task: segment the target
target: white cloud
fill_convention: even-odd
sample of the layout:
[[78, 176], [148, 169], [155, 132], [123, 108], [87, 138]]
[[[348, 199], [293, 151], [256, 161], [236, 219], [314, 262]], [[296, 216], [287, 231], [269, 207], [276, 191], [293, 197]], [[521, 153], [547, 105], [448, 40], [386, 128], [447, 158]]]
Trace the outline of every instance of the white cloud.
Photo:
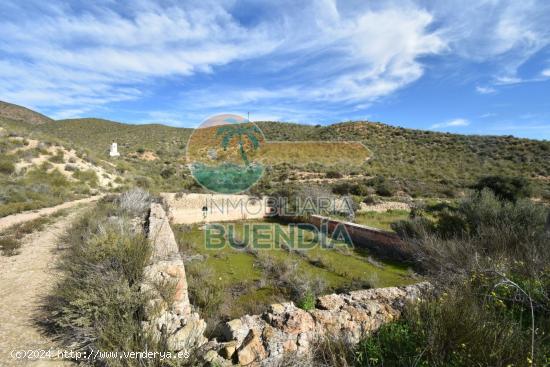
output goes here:
[[469, 126], [470, 122], [468, 120], [461, 118], [456, 118], [458, 119], [454, 119], [440, 123], [433, 124], [431, 127], [433, 129], [437, 129], [453, 127], [462, 127]]
[[[147, 95], [158, 78], [188, 77], [197, 73], [215, 73], [217, 67], [247, 60], [254, 61], [253, 67], [268, 75], [279, 66], [284, 76], [295, 74], [297, 78], [268, 89], [259, 86], [235, 91], [236, 97], [221, 98], [215, 93], [208, 96], [209, 102], [216, 107], [263, 99], [293, 97], [303, 100], [367, 102], [392, 93], [423, 76], [424, 66], [418, 60], [421, 56], [440, 53], [446, 45], [436, 32], [428, 30], [434, 19], [427, 11], [412, 5], [398, 8], [384, 4], [371, 8], [365, 6], [346, 10], [335, 1], [310, 1], [297, 6], [277, 4], [269, 16], [259, 17], [254, 25], [243, 25], [231, 13], [230, 5], [220, 1], [207, 1], [203, 5], [182, 3], [165, 7], [151, 0], [141, 0], [130, 7], [116, 8], [112, 5], [89, 5], [78, 11], [63, 5], [43, 5], [41, 11], [27, 16], [4, 16], [0, 23], [0, 51], [9, 55], [0, 65], [0, 98], [32, 106], [60, 106], [72, 109], [139, 98]], [[9, 6], [15, 14], [23, 14], [33, 7], [20, 8], [14, 0]]]
[[442, 36], [447, 40], [452, 53], [462, 58], [473, 60], [477, 62], [489, 62], [494, 65], [494, 70], [489, 72], [495, 79], [496, 84], [514, 84], [524, 81], [518, 75], [518, 69], [528, 60], [550, 44], [550, 2], [543, 0], [524, 0], [520, 1], [512, 0], [480, 0], [472, 2], [454, 1], [434, 2], [430, 8], [437, 20], [442, 23]]
[[547, 69], [541, 72], [542, 76], [546, 77], [550, 77], [550, 69]]
[[491, 94], [496, 93], [496, 89], [492, 87], [482, 86], [476, 86], [476, 91], [481, 94]]
[[[498, 70], [492, 84], [475, 87], [478, 93], [495, 93], [494, 85], [522, 82], [516, 70], [534, 54], [550, 44], [549, 3], [543, 0], [479, 0], [466, 5], [462, 2], [426, 2], [422, 0], [359, 2], [328, 0], [281, 1], [261, 3], [264, 11], [254, 12], [253, 21], [242, 21], [235, 9], [247, 3], [206, 0], [199, 2], [162, 2], [154, 0], [140, 0], [129, 5], [113, 2], [80, 2], [77, 10], [66, 3], [6, 0], [0, 15], [0, 98], [32, 107], [54, 107], [58, 109], [56, 116], [65, 116], [106, 104], [155, 96], [156, 88], [179, 86], [188, 115], [206, 109], [238, 109], [251, 105], [280, 105], [285, 111], [270, 107], [265, 113], [282, 117], [303, 113], [295, 108], [295, 103], [310, 102], [323, 105], [338, 104], [341, 110], [352, 111], [368, 107], [381, 97], [388, 96], [420, 79], [428, 69], [424, 57], [438, 55], [451, 56], [459, 61], [492, 62]], [[197, 73], [205, 76], [199, 84], [189, 82]], [[233, 71], [239, 73], [228, 83], [224, 78]], [[163, 116], [167, 120], [178, 123], [179, 117]], [[320, 116], [323, 111], [310, 111], [309, 116]], [[544, 70], [542, 76], [550, 76], [550, 70]]]
[[58, 110], [53, 113], [49, 114], [49, 118], [50, 117], [56, 120], [79, 118], [85, 117], [85, 114], [89, 112], [89, 109], [85, 108], [80, 108], [82, 109], [75, 108], [77, 109], [64, 109]]
[[32, 106], [100, 105], [106, 103], [134, 99], [146, 94], [152, 78], [175, 76], [188, 76], [198, 72], [210, 72], [213, 67], [270, 52], [278, 42], [270, 37], [260, 27], [250, 30], [243, 28], [220, 6], [212, 7], [198, 6], [162, 8], [152, 1], [141, 1], [122, 11], [127, 17], [106, 8], [91, 6], [78, 14], [63, 6], [52, 7], [47, 11], [24, 18], [2, 19], [0, 30], [3, 36], [0, 42], [0, 51], [8, 55], [0, 64], [0, 97]]

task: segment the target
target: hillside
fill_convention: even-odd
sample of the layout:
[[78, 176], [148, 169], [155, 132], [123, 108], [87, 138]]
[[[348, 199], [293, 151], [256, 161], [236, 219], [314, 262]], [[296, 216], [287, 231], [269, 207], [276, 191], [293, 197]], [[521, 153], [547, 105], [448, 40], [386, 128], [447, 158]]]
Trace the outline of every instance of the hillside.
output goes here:
[[104, 153], [108, 151], [109, 146], [113, 141], [117, 141], [121, 152], [126, 155], [142, 149], [155, 152], [160, 151], [162, 155], [179, 151], [184, 151], [185, 144], [193, 129], [175, 128], [157, 124], [132, 125], [101, 119], [85, 118], [81, 119], [58, 120], [54, 123], [43, 125], [37, 128], [42, 132], [75, 144], [98, 153]]
[[458, 188], [462, 187], [481, 176], [488, 175], [497, 175], [524, 176], [529, 178], [538, 186], [548, 187], [550, 183], [550, 142], [516, 138], [509, 136], [473, 136], [409, 129], [371, 122], [346, 122], [323, 127], [262, 121], [259, 125], [269, 140], [358, 140], [365, 144], [373, 153], [372, 159], [367, 162], [365, 168], [371, 174], [397, 178], [408, 181], [409, 186], [417, 184], [438, 183]]
[[30, 124], [35, 125], [45, 124], [46, 123], [54, 121], [46, 116], [34, 111], [24, 107], [17, 105], [5, 102], [0, 101], [0, 118], [10, 119], [16, 121], [23, 121]]
[[[33, 134], [31, 129], [14, 129], [14, 122], [8, 123], [0, 118], [0, 217], [24, 211], [57, 205], [67, 201], [86, 197], [100, 192], [115, 190], [121, 186], [123, 180], [113, 167], [107, 162], [96, 158], [80, 149], [74, 149], [57, 140], [51, 140], [37, 134]], [[24, 122], [16, 122], [16, 126]]]
[[[288, 177], [302, 177], [309, 172], [315, 172], [322, 177], [326, 173], [337, 171], [356, 178], [356, 184], [363, 184], [368, 177], [383, 176], [390, 183], [392, 193], [403, 192], [413, 197], [432, 196], [457, 196], [480, 177], [490, 175], [525, 176], [535, 185], [536, 195], [550, 199], [550, 142], [516, 138], [509, 136], [471, 136], [401, 128], [379, 123], [361, 121], [340, 123], [327, 126], [315, 126], [276, 122], [257, 122], [268, 141], [358, 141], [364, 144], [372, 154], [369, 160], [360, 165], [344, 164], [338, 158], [333, 162], [302, 161], [297, 163], [295, 158], [285, 164], [278, 164], [270, 170], [258, 189], [269, 192]], [[62, 142], [67, 147], [84, 151], [87, 155], [102, 160], [109, 160], [107, 152], [112, 141], [118, 141], [121, 158], [110, 162], [128, 185], [135, 184], [154, 190], [172, 191], [192, 188], [197, 190], [185, 164], [186, 143], [193, 130], [159, 125], [130, 125], [106, 120], [91, 118], [53, 121], [37, 125], [21, 121], [14, 125], [13, 120], [3, 120], [1, 125], [20, 131], [24, 130], [28, 135]]]

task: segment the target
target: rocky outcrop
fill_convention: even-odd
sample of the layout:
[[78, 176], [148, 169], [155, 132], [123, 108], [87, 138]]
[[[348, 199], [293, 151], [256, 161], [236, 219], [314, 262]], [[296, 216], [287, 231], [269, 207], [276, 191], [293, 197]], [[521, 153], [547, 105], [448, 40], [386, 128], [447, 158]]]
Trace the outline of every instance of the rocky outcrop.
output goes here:
[[145, 269], [142, 291], [147, 293], [150, 299], [145, 311], [145, 321], [142, 325], [155, 341], [165, 340], [170, 351], [188, 351], [196, 348], [206, 343], [207, 339], [203, 336], [206, 324], [197, 313], [192, 312], [188, 294], [184, 263], [178, 249], [177, 243], [162, 205], [152, 203], [149, 219], [148, 237], [152, 246], [152, 252], [150, 263]]
[[318, 297], [315, 310], [305, 311], [296, 307], [292, 302], [272, 305], [269, 311], [261, 315], [245, 316], [228, 322], [223, 326], [219, 355], [241, 365], [262, 366], [276, 366], [286, 353], [295, 353], [302, 356], [311, 352], [311, 346], [323, 336], [333, 336], [343, 338], [351, 344], [358, 343], [367, 333], [377, 330], [381, 325], [398, 318], [406, 303], [418, 300], [432, 289], [429, 283], [421, 283], [410, 286], [373, 289], [357, 291], [341, 294], [332, 294]]

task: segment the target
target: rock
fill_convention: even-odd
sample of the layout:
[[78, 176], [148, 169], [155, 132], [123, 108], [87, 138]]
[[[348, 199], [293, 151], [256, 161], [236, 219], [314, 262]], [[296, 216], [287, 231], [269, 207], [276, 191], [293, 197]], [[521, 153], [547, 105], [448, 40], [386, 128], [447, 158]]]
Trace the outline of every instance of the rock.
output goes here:
[[338, 309], [344, 305], [345, 303], [341, 296], [339, 296], [335, 294], [331, 294], [329, 295], [323, 296], [318, 298], [317, 300], [317, 304], [316, 304], [318, 308], [326, 310], [334, 310]]
[[163, 326], [165, 327], [165, 332], [169, 335], [175, 332], [182, 327], [182, 322], [185, 322], [179, 316], [171, 312], [164, 312], [155, 319], [155, 325], [158, 330], [162, 330]]
[[285, 306], [282, 304], [272, 304], [271, 306], [270, 304], [269, 312], [273, 313], [274, 314], [279, 314], [285, 312]]
[[187, 321], [186, 325], [168, 337], [167, 344], [169, 350], [178, 351], [187, 350], [191, 350], [192, 348], [196, 348], [204, 344], [208, 341], [203, 335], [206, 328], [206, 322], [200, 318], [198, 314], [193, 313]]
[[260, 361], [264, 359], [268, 356], [266, 351], [258, 334], [253, 330], [251, 330], [244, 340], [241, 346], [237, 351], [237, 357], [239, 364], [245, 366], [251, 364], [251, 363]]
[[297, 338], [297, 342], [298, 350], [299, 353], [303, 353], [309, 349], [310, 343], [311, 334], [307, 333], [300, 333]]
[[297, 345], [295, 341], [291, 340], [286, 340], [288, 341], [283, 342], [283, 351], [286, 353], [293, 352], [297, 350]]
[[235, 341], [229, 341], [231, 342], [224, 343], [222, 348], [220, 352], [220, 355], [226, 359], [231, 359], [237, 348], [237, 342]]
[[268, 323], [274, 327], [277, 328], [286, 333], [294, 334], [298, 334], [302, 332], [306, 332], [314, 329], [315, 323], [311, 315], [307, 312], [301, 309], [295, 307], [294, 309], [280, 314], [268, 314], [266, 317]]
[[220, 332], [224, 341], [240, 340], [239, 339], [239, 334], [242, 334], [243, 324], [241, 320], [242, 319], [235, 319], [225, 323], [222, 327]]

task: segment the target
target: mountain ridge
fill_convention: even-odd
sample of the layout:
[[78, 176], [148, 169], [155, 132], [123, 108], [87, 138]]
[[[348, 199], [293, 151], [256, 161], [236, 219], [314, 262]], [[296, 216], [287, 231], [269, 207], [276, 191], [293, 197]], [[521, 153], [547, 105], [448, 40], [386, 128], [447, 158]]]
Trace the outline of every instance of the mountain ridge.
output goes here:
[[0, 117], [1, 117], [15, 121], [21, 121], [29, 123], [34, 125], [38, 125], [55, 121], [49, 117], [45, 115], [30, 109], [23, 106], [18, 105], [2, 101], [0, 101]]

